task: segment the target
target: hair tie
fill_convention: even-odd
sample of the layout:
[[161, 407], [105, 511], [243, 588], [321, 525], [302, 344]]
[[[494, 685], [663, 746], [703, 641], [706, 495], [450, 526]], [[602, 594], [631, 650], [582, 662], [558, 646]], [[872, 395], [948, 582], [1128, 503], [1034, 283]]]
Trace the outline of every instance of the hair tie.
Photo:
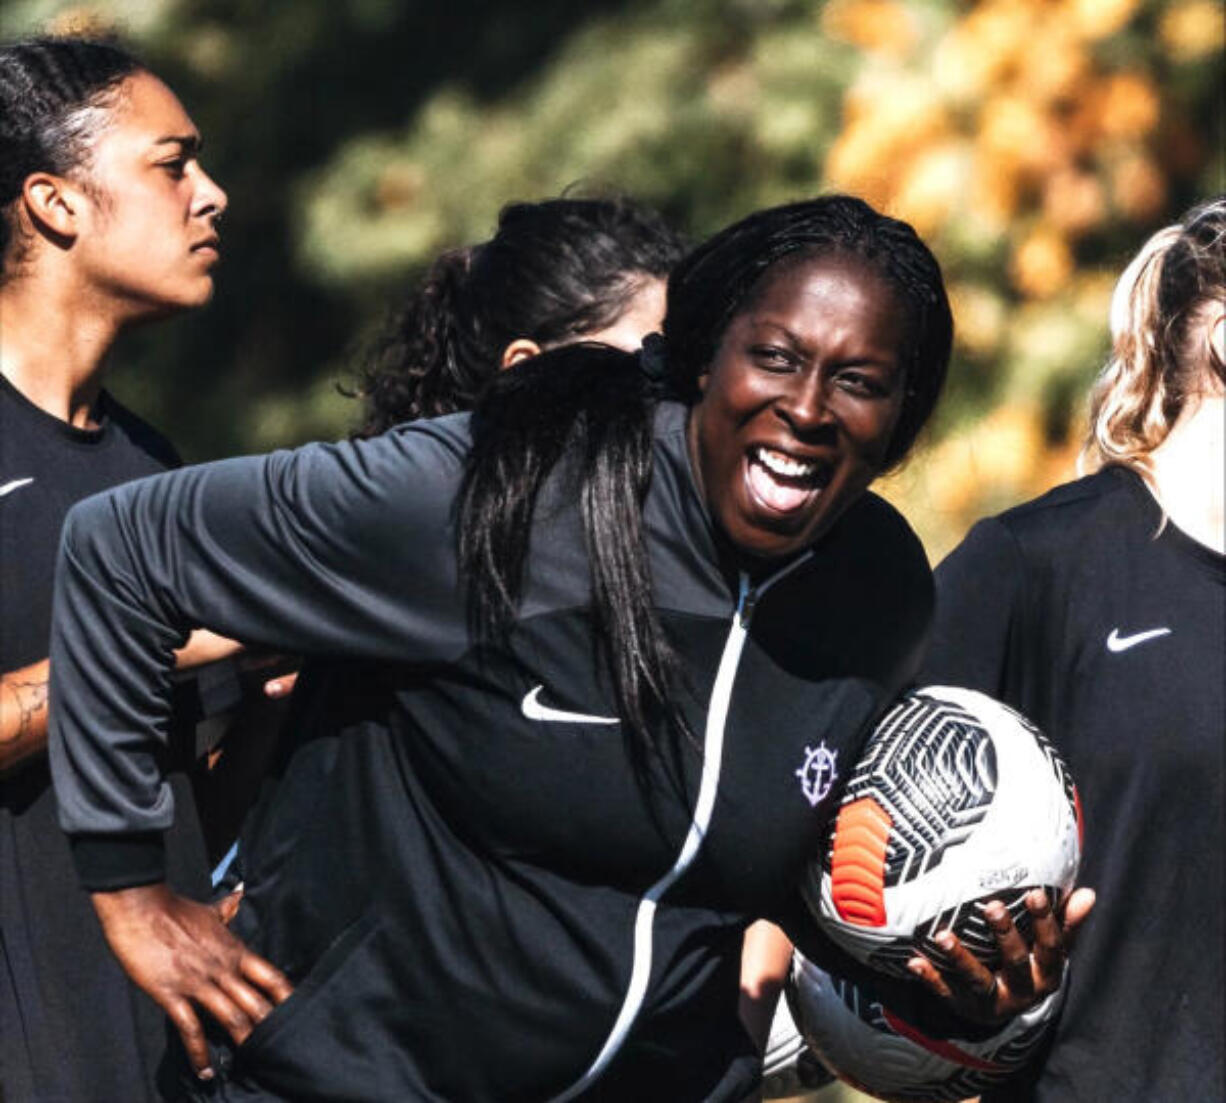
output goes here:
[[668, 381], [667, 346], [664, 338], [661, 334], [653, 332], [644, 337], [638, 356], [641, 370], [644, 376], [654, 387], [662, 388]]

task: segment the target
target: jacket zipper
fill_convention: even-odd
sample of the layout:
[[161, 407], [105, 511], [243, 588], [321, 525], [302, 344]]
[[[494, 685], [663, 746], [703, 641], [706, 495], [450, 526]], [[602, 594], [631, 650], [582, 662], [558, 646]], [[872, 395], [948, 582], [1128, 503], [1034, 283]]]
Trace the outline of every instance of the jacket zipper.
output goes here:
[[625, 1042], [642, 1008], [650, 978], [653, 952], [653, 922], [658, 901], [689, 868], [701, 848], [712, 817], [720, 779], [726, 723], [733, 685], [751, 620], [758, 601], [767, 590], [813, 555], [806, 552], [751, 589], [748, 573], [740, 571], [738, 601], [719, 664], [709, 703], [704, 735], [703, 765], [698, 793], [689, 830], [673, 866], [641, 897], [634, 922], [634, 952], [631, 975], [621, 1008], [601, 1050], [583, 1076], [551, 1103], [567, 1103], [588, 1088], [606, 1069]]

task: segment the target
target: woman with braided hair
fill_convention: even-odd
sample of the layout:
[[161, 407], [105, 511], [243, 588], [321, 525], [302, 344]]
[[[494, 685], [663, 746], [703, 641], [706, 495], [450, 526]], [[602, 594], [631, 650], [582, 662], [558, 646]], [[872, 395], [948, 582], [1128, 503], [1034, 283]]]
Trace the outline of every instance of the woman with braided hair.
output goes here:
[[1045, 1101], [1219, 1099], [1223, 1097], [1223, 720], [1226, 708], [1226, 198], [1218, 196], [1153, 236], [1124, 271], [1111, 305], [1112, 354], [1092, 392], [1089, 436], [1083, 457], [1096, 472], [977, 525], [937, 570], [937, 615], [926, 680], [976, 687], [1027, 713], [1054, 740], [1077, 778], [1086, 831], [1081, 873], [1101, 901], [1079, 944], [1065, 1007], [1047, 1054], [1019, 1083], [984, 1099]]
[[[178, 1025], [202, 1097], [233, 1099], [742, 1099], [757, 1081], [760, 1058], [736, 1018], [742, 933], [753, 918], [793, 916], [796, 883], [838, 802], [837, 768], [806, 780], [806, 762], [849, 763], [877, 714], [916, 671], [930, 614], [931, 580], [921, 548], [899, 515], [866, 487], [905, 455], [933, 409], [945, 377], [953, 328], [938, 265], [911, 229], [849, 197], [832, 196], [755, 213], [693, 251], [670, 275], [664, 337], [639, 356], [586, 344], [555, 349], [496, 376], [469, 413], [416, 421], [372, 439], [223, 462], [157, 478], [77, 507], [66, 529], [57, 583], [52, 754], [63, 823], [116, 955]], [[170, 649], [197, 617], [229, 635], [351, 660], [301, 722], [315, 725], [244, 832], [247, 890], [230, 929], [164, 887], [160, 834], [175, 816], [157, 764], [166, 705], [157, 692]], [[1035, 970], [1029, 997], [961, 957], [947, 981], [987, 1015], [1009, 1014], [1058, 983], [1062, 928], [1050, 914], [1034, 919], [1043, 954], [1032, 956], [1010, 925], [1006, 960]]]
[[[227, 198], [200, 166], [200, 135], [172, 91], [129, 54], [110, 42], [48, 37], [0, 46], [0, 929], [0, 1094], [7, 1103], [35, 1100], [136, 1101], [155, 1097], [153, 1074], [166, 1043], [160, 1009], [129, 983], [108, 952], [88, 902], [79, 891], [65, 839], [57, 826], [46, 753], [48, 661], [53, 565], [63, 517], [72, 503], [108, 487], [178, 464], [168, 441], [117, 402], [103, 387], [104, 367], [118, 335], [135, 326], [207, 303], [220, 248], [216, 227]], [[179, 891], [208, 893], [207, 866], [184, 767], [194, 760], [193, 725], [183, 723], [166, 753], [181, 811], [167, 840], [168, 876]], [[219, 653], [199, 646], [179, 655], [182, 667]]]

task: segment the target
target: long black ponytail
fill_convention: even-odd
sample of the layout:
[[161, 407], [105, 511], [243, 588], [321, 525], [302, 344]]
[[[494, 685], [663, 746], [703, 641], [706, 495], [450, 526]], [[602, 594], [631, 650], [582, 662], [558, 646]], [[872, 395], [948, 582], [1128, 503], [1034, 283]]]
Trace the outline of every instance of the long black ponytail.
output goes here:
[[642, 505], [651, 477], [651, 412], [660, 390], [641, 369], [638, 356], [600, 345], [576, 344], [543, 353], [492, 381], [473, 414], [473, 445], [458, 505], [460, 560], [469, 584], [469, 605], [479, 634], [496, 638], [510, 627], [521, 599], [532, 517], [543, 484], [565, 454], [574, 464], [566, 471], [579, 502], [592, 583], [592, 617], [599, 647], [610, 668], [618, 711], [637, 757], [656, 746], [654, 731], [662, 720], [679, 734], [688, 734], [685, 719], [671, 697], [677, 674], [674, 657], [654, 608], [651, 578], [642, 532]]

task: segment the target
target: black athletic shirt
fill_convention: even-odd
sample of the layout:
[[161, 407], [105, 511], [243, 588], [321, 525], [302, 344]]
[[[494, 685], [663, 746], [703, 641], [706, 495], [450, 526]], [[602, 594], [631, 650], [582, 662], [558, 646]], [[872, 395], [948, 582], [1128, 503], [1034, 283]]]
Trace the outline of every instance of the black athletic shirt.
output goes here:
[[1082, 801], [1085, 835], [1080, 882], [1095, 889], [1099, 899], [1073, 953], [1068, 1001], [1046, 1060], [1015, 1090], [984, 1095], [984, 1099], [1135, 1103], [1223, 1099], [1224, 1026], [1223, 760], [1226, 747], [1226, 559], [1162, 520], [1161, 511], [1137, 474], [1113, 466], [979, 525], [937, 570], [938, 609], [925, 680], [977, 687], [1026, 713], [1057, 743], [1072, 768]]
[[453, 504], [469, 442], [466, 414], [411, 424], [378, 438], [208, 465], [141, 482], [77, 507], [66, 525], [53, 629], [53, 761], [63, 820], [85, 880], [147, 876], [158, 867], [156, 835], [175, 815], [153, 762], [166, 720], [161, 696], [169, 646], [197, 618], [223, 633], [309, 654], [345, 653], [359, 662], [329, 665], [303, 693], [298, 720], [307, 729], [275, 792], [244, 835], [246, 893], [234, 929], [289, 974], [298, 988], [237, 1050], [219, 1041], [226, 1098], [534, 1101], [587, 1092], [585, 1098], [743, 1099], [761, 1062], [736, 1019], [741, 935], [748, 920], [785, 905], [838, 800], [839, 784], [876, 713], [915, 671], [931, 611], [931, 577], [918, 541], [891, 506], [866, 494], [811, 551], [750, 585], [720, 551], [689, 465], [683, 407], [665, 403], [656, 415], [653, 475], [643, 514], [657, 607], [681, 658], [694, 744], [679, 751], [678, 779], [654, 756], [637, 783], [591, 628], [588, 570], [576, 499], [563, 466], [547, 485], [534, 522], [523, 605], [505, 646], [480, 646], [470, 637], [455, 553]]
[[[129, 983], [105, 945], [97, 919], [73, 869], [67, 842], [56, 821], [46, 756], [40, 756], [0, 779], [0, 1097], [7, 1103], [112, 1103], [153, 1098], [152, 1076], [166, 1043], [161, 1011]], [[178, 464], [170, 444], [103, 392], [98, 401], [95, 430], [79, 430], [33, 405], [0, 374], [0, 671], [9, 672], [48, 656], [53, 572], [63, 518], [72, 504], [103, 489]], [[173, 782], [183, 808], [168, 847], [172, 880], [188, 893], [207, 892], [207, 869], [188, 787], [178, 775]]]

